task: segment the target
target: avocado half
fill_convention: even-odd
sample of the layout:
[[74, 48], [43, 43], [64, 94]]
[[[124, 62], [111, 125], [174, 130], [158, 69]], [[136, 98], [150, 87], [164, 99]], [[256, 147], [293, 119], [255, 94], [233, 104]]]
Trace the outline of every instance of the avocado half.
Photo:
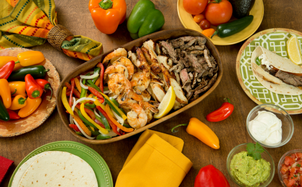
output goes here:
[[255, 0], [230, 0], [228, 1], [232, 4], [233, 8], [233, 16], [239, 19], [240, 18], [244, 17], [250, 14], [249, 13], [249, 12], [253, 6], [255, 2]]

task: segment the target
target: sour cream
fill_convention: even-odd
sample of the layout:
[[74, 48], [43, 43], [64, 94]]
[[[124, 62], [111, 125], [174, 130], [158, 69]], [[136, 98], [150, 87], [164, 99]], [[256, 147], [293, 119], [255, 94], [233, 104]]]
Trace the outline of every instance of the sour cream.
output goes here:
[[282, 137], [282, 122], [274, 113], [265, 111], [259, 111], [257, 116], [251, 121], [249, 123], [249, 129], [253, 137], [258, 141], [266, 145], [277, 145], [281, 143]]

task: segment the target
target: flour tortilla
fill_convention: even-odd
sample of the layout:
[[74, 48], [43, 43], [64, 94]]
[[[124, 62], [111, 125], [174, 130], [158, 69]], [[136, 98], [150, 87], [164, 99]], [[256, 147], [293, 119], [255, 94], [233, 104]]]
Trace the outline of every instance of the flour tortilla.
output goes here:
[[58, 151], [47, 151], [49, 152], [44, 152], [33, 157], [24, 163], [18, 170], [14, 178], [12, 183], [12, 187], [36, 187], [47, 186], [54, 187], [52, 186], [71, 187], [97, 187], [98, 183], [95, 174], [93, 170], [89, 164], [79, 157], [70, 153], [66, 152]]
[[273, 92], [278, 94], [293, 95], [298, 95], [302, 94], [302, 90], [298, 87], [293, 86], [285, 83], [281, 80], [278, 78], [273, 76], [264, 70], [258, 65], [256, 63], [256, 57], [261, 56], [259, 55], [265, 54], [269, 63], [270, 64], [276, 68], [285, 72], [293, 73], [298, 74], [302, 74], [302, 68], [296, 65], [288, 59], [282, 57], [260, 46], [259, 46], [252, 52], [251, 63], [252, 70], [254, 74], [254, 75], [263, 86], [269, 90]]

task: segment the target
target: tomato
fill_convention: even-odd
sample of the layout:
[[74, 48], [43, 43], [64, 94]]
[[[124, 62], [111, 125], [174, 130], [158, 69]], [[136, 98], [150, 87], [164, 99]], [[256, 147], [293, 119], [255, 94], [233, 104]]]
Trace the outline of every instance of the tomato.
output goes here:
[[197, 15], [203, 12], [205, 9], [208, 3], [208, 0], [183, 0], [183, 5], [185, 10], [189, 13], [195, 15]]
[[284, 183], [287, 187], [293, 187], [293, 186], [297, 187], [301, 187], [302, 183], [302, 174], [301, 176], [302, 170], [302, 164], [301, 166], [302, 160], [298, 159], [301, 158], [302, 154], [302, 153], [294, 153], [290, 155], [285, 157], [284, 162], [281, 167], [280, 171], [282, 175], [282, 179]]
[[205, 11], [205, 16], [208, 21], [213, 25], [217, 25], [228, 22], [231, 19], [233, 10], [231, 3], [227, 0], [215, 0], [215, 2], [210, 2], [207, 7]]
[[285, 174], [289, 169], [290, 168], [285, 165], [282, 165], [280, 172], [283, 174]]
[[201, 21], [205, 19], [205, 16], [202, 14], [197, 14], [199, 15], [195, 15], [193, 18], [195, 22], [199, 24]]
[[288, 156], [286, 156], [284, 162], [284, 164], [288, 166], [293, 164], [295, 161], [292, 157]]
[[199, 23], [201, 24], [199, 24], [202, 29], [204, 30], [210, 28], [211, 25], [209, 21], [205, 19], [204, 19]]

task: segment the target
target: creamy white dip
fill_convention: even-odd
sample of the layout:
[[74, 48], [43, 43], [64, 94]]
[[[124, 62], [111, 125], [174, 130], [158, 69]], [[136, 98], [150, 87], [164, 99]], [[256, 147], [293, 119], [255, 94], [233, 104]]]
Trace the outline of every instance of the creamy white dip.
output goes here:
[[259, 57], [259, 58], [261, 61], [261, 65], [265, 65], [268, 70], [272, 69], [272, 67], [266, 55], [265, 54], [261, 54]]
[[249, 129], [253, 137], [258, 141], [266, 145], [276, 145], [281, 143], [282, 137], [282, 122], [274, 113], [265, 111], [259, 111], [257, 116], [251, 121], [249, 123]]

